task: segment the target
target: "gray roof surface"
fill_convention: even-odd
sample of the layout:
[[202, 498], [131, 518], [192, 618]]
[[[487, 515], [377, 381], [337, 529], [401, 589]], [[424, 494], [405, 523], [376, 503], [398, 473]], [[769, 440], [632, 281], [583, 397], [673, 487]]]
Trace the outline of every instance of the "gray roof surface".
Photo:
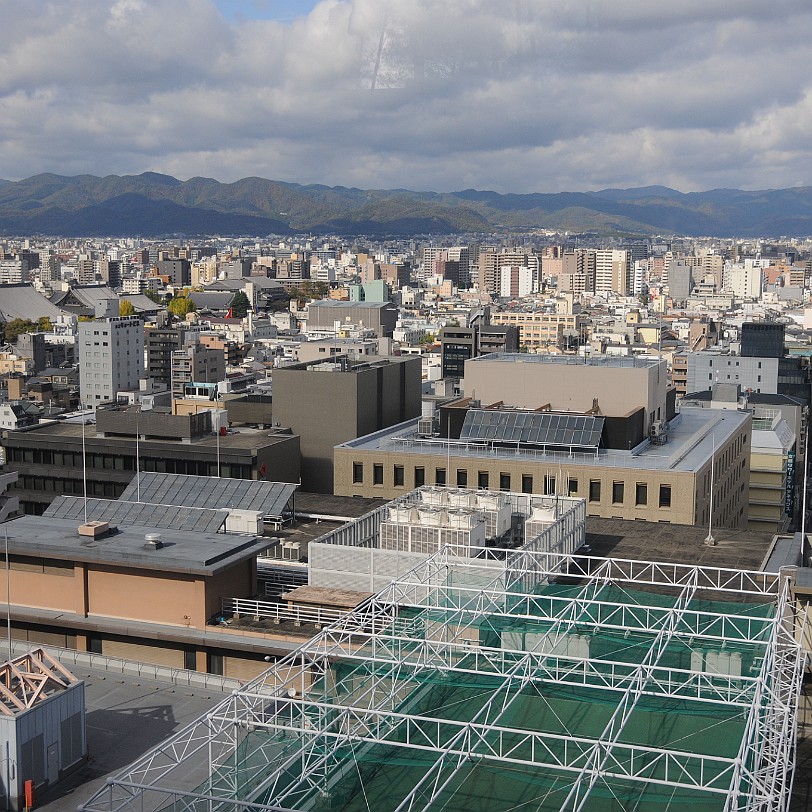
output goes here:
[[[140, 478], [140, 500], [162, 505], [181, 505], [193, 508], [231, 508], [256, 511], [260, 511], [267, 516], [280, 516], [298, 486], [294, 484], [200, 476], [144, 472]], [[139, 487], [134, 479], [127, 487], [120, 499], [135, 503]]]
[[0, 319], [7, 322], [17, 318], [34, 321], [43, 316], [55, 319], [63, 312], [46, 298], [36, 291], [31, 284], [7, 284], [0, 286]]
[[493, 459], [530, 460], [557, 464], [560, 458], [570, 468], [580, 465], [599, 466], [618, 468], [686, 472], [699, 470], [709, 462], [714, 442], [720, 448], [751, 419], [751, 414], [734, 410], [714, 410], [697, 407], [683, 407], [680, 413], [669, 423], [668, 442], [663, 445], [648, 445], [637, 453], [616, 450], [586, 453], [544, 450], [536, 448], [501, 448], [482, 445], [483, 441], [452, 440], [450, 444], [440, 439], [426, 440], [417, 435], [418, 418], [397, 425], [336, 446], [368, 450], [403, 451], [409, 454], [445, 455], [479, 457], [485, 455]]
[[233, 292], [203, 291], [190, 291], [188, 296], [199, 309], [208, 308], [217, 310], [220, 309], [226, 309], [233, 298]]
[[[255, 536], [168, 529], [160, 526], [119, 526], [117, 532], [93, 541], [78, 535], [78, 521], [74, 519], [60, 519], [44, 516], [26, 515], [5, 524], [8, 534], [10, 552], [29, 556], [104, 564], [143, 569], [211, 575], [254, 556], [267, 546], [267, 541]], [[145, 549], [145, 535], [149, 533], [158, 533], [165, 546], [159, 550]]]
[[309, 304], [309, 308], [318, 307], [337, 309], [363, 308], [376, 309], [381, 309], [395, 306], [390, 302], [369, 302], [365, 301], [357, 302], [329, 300], [314, 301]]
[[[90, 520], [111, 522], [137, 526], [150, 526], [164, 529], [197, 531], [215, 533], [222, 528], [228, 517], [228, 512], [224, 510], [210, 510], [197, 507], [180, 507], [165, 503], [150, 503], [146, 501], [124, 501], [122, 496], [122, 500], [87, 499], [87, 515]], [[44, 516], [61, 519], [83, 520], [85, 513], [85, 500], [81, 497], [61, 495], [57, 497], [45, 511]], [[134, 480], [130, 487], [137, 491], [137, 487]]]

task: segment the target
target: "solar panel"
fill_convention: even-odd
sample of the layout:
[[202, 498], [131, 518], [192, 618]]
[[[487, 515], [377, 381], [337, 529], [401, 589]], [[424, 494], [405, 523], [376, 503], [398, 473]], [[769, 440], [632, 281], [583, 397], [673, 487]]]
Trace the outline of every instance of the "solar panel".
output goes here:
[[[281, 516], [292, 495], [298, 486], [294, 484], [186, 475], [142, 472], [140, 476], [140, 501], [157, 504], [219, 509], [230, 508], [259, 511], [268, 516]], [[139, 484], [133, 479], [120, 497], [121, 501], [138, 502]]]
[[592, 448], [599, 447], [605, 418], [588, 415], [573, 415], [544, 412], [525, 412], [469, 409], [465, 417], [460, 437], [465, 440], [535, 445]]
[[[128, 525], [178, 530], [194, 530], [200, 532], [214, 533], [220, 530], [225, 523], [228, 516], [227, 511], [180, 506], [159, 505], [145, 502], [134, 502], [99, 499], [87, 499], [87, 519], [93, 521], [106, 521]], [[51, 518], [83, 521], [85, 514], [85, 501], [83, 497], [63, 496], [58, 497], [45, 511], [44, 515]]]

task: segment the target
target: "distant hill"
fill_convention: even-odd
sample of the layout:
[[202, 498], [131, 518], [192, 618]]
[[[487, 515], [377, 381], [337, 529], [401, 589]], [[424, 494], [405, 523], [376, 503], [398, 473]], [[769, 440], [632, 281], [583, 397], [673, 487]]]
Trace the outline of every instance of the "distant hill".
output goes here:
[[65, 176], [42, 174], [17, 182], [0, 180], [0, 233], [57, 235], [74, 237], [107, 235], [140, 236], [235, 234], [254, 235], [302, 233], [388, 236], [517, 230], [540, 228], [604, 234], [666, 234], [729, 237], [800, 237], [812, 235], [812, 187], [758, 191], [727, 189], [685, 193], [661, 186], [581, 192], [506, 194], [472, 189], [451, 193], [380, 190], [290, 184], [251, 176], [230, 184], [199, 176], [184, 182], [155, 172], [132, 176]]

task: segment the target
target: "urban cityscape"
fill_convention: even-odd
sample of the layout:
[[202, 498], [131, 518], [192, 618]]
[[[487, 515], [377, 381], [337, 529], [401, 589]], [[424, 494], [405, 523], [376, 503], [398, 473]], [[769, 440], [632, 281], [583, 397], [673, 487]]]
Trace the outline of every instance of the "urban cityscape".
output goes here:
[[0, 88], [0, 510], [5, 578], [0, 578], [0, 809], [74, 812], [802, 812], [812, 808], [812, 564], [809, 442], [812, 369], [812, 161], [806, 134], [812, 90], [799, 66], [808, 63], [812, 10], [792, 0], [766, 8], [717, 2], [660, 9], [635, 1], [566, 7], [543, 0], [420, 0], [117, 0], [108, 4], [38, 0], [3, 9]]

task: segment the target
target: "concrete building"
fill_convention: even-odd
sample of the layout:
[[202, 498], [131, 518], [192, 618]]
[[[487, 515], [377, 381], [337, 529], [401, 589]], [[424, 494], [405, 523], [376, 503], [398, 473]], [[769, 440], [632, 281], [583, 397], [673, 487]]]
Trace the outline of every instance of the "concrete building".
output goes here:
[[299, 438], [283, 428], [274, 431], [242, 428], [238, 432], [214, 437], [211, 413], [212, 404], [208, 404], [208, 411], [190, 415], [172, 415], [163, 410], [141, 410], [136, 407], [100, 409], [96, 413], [96, 423], [89, 422], [83, 429], [80, 423], [67, 421], [46, 421], [26, 431], [3, 431], [1, 442], [6, 460], [6, 470], [18, 472], [20, 477], [12, 488], [26, 514], [40, 514], [59, 494], [80, 495], [84, 493], [83, 470], [83, 445], [88, 496], [113, 499], [121, 495], [137, 471], [185, 474], [240, 479], [265, 479], [283, 482], [297, 482], [300, 476], [299, 459]]
[[171, 361], [171, 386], [173, 398], [178, 397], [183, 397], [185, 387], [189, 384], [197, 382], [210, 383], [215, 383], [225, 379], [225, 363], [223, 350], [213, 349], [198, 345], [193, 345], [172, 352]]
[[[443, 327], [439, 335], [441, 350], [441, 375], [445, 378], [461, 378], [464, 374], [465, 362], [480, 355], [493, 352], [519, 352], [519, 332], [515, 326], [499, 324], [475, 324], [467, 327]], [[486, 315], [485, 322], [490, 318]]]
[[743, 391], [774, 394], [778, 393], [778, 379], [779, 359], [766, 357], [745, 357], [724, 352], [716, 348], [704, 351], [686, 354], [686, 391], [691, 394], [702, 390], [711, 391], [715, 383], [731, 383], [740, 385]]
[[577, 338], [581, 333], [585, 318], [579, 314], [565, 314], [536, 311], [528, 312], [520, 311], [518, 312], [502, 312], [493, 314], [490, 319], [494, 325], [509, 325], [517, 327], [519, 332], [518, 344], [529, 352], [538, 352], [547, 350], [553, 347], [563, 347], [566, 337]]
[[630, 252], [623, 250], [601, 249], [594, 251], [595, 261], [595, 293], [616, 293], [624, 296], [629, 294], [631, 289], [631, 261]]
[[421, 410], [420, 397], [422, 370], [420, 357], [366, 358], [355, 363], [347, 357], [290, 366], [273, 371], [273, 420], [289, 427], [301, 438], [302, 490], [320, 493], [333, 493], [333, 448], [340, 443], [392, 426], [419, 415]]
[[80, 322], [78, 326], [78, 349], [80, 369], [80, 389], [82, 401], [88, 404], [114, 403], [118, 392], [138, 388], [140, 379], [144, 372], [144, 337], [142, 321], [136, 317], [114, 317], [109, 319]]
[[439, 419], [415, 421], [342, 444], [335, 449], [335, 494], [390, 498], [419, 485], [438, 484], [586, 498], [588, 515], [680, 524], [706, 524], [710, 514], [710, 457], [716, 459], [717, 480], [714, 487], [713, 524], [738, 529], [747, 526], [746, 486], [749, 474], [751, 419], [749, 412], [711, 413], [702, 409], [674, 410], [675, 392], [666, 389], [665, 362], [611, 357], [574, 364], [552, 356], [488, 356], [466, 363], [465, 392], [477, 396], [440, 408]]
[[374, 330], [379, 337], [391, 337], [399, 317], [398, 307], [390, 302], [351, 302], [323, 300], [311, 302], [307, 310], [307, 329], [335, 329], [336, 322], [341, 323], [361, 324], [366, 328]]

